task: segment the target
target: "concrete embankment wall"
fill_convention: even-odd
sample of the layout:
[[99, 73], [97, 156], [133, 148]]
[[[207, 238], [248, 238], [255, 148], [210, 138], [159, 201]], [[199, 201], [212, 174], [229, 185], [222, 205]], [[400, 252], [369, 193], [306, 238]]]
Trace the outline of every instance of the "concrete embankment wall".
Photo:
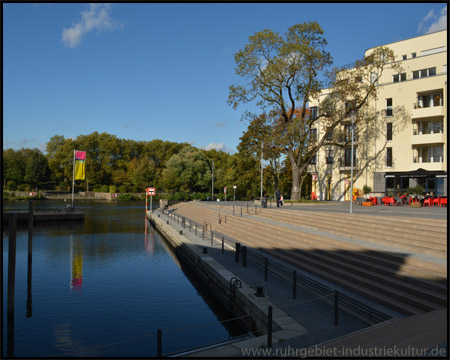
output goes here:
[[[273, 305], [273, 343], [309, 332], [281, 310], [275, 307], [267, 298], [255, 296], [256, 290], [243, 282], [241, 288], [237, 288], [233, 298], [230, 289], [230, 281], [235, 275], [216, 261], [209, 255], [203, 253], [202, 247], [195, 244], [168, 223], [167, 218], [163, 218], [158, 214], [148, 212], [147, 217], [173, 247], [176, 254], [182, 263], [186, 264], [199, 280], [210, 289], [212, 294], [226, 307], [230, 308], [236, 317], [252, 314], [241, 319], [243, 324], [252, 331], [258, 330], [257, 335], [266, 334], [268, 322], [268, 307]], [[239, 346], [261, 346], [266, 344], [267, 336], [259, 336], [252, 339], [241, 341]], [[234, 300], [230, 304], [230, 295]]]

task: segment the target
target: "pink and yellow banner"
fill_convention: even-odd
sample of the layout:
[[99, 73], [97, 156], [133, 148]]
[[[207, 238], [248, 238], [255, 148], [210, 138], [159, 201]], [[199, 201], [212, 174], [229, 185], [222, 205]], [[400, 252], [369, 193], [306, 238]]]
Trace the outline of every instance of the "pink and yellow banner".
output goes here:
[[86, 152], [84, 151], [75, 151], [75, 180], [84, 180], [85, 178], [85, 168]]

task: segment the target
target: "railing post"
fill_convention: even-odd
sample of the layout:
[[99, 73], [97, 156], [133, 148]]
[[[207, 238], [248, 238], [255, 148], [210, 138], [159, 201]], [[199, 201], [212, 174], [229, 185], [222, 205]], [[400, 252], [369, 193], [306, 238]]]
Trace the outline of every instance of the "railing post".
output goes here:
[[157, 329], [157, 357], [160, 358], [162, 357], [162, 331], [161, 329]]
[[296, 295], [297, 281], [297, 272], [295, 269], [293, 272], [293, 299], [296, 299]]
[[268, 257], [265, 257], [264, 260], [265, 260], [264, 265], [264, 280], [267, 281], [268, 281]]
[[247, 214], [249, 214], [249, 212], [248, 205], [249, 207], [248, 201], [246, 205], [247, 205]]
[[203, 224], [202, 229], [202, 240], [204, 240], [205, 231], [205, 227]]
[[233, 215], [235, 215], [235, 206], [233, 204]]
[[268, 323], [267, 340], [267, 345], [268, 347], [272, 347], [272, 311], [272, 306], [268, 306]]
[[334, 294], [334, 303], [335, 307], [334, 316], [334, 325], [337, 326], [338, 326], [339, 322], [338, 311], [339, 313], [339, 292], [336, 290]]
[[241, 244], [237, 242], [236, 241], [235, 248], [235, 260], [238, 264], [239, 260], [240, 250], [240, 246]]
[[243, 258], [242, 256], [243, 262], [243, 267], [247, 268], [247, 248], [248, 247], [244, 246], [242, 248], [242, 252]]
[[242, 206], [240, 209], [240, 215], [242, 218]]
[[224, 253], [224, 236], [222, 236], [222, 237], [221, 252]]
[[257, 205], [255, 203], [255, 216], [257, 213]]
[[211, 238], [211, 246], [213, 246], [213, 239], [214, 237], [212, 229], [210, 232]]

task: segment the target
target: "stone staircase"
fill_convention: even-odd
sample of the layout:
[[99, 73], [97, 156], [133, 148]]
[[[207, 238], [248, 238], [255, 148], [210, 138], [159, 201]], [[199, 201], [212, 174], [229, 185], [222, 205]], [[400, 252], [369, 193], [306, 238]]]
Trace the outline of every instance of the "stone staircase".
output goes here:
[[[201, 224], [209, 224], [209, 230], [217, 231], [253, 248], [266, 252], [313, 274], [407, 315], [419, 314], [446, 307], [447, 303], [446, 267], [441, 259], [446, 258], [446, 221], [426, 220], [426, 224], [422, 224], [416, 219], [360, 215], [352, 214], [352, 216], [339, 214], [272, 209], [267, 209], [248, 215], [245, 210], [242, 217], [237, 211], [233, 217], [231, 207], [208, 205], [196, 203], [182, 203], [177, 205], [177, 213]], [[421, 258], [412, 254], [426, 254], [427, 260]], [[394, 251], [385, 251], [387, 246]], [[219, 213], [222, 219], [219, 224]], [[438, 258], [442, 261], [431, 261]]]

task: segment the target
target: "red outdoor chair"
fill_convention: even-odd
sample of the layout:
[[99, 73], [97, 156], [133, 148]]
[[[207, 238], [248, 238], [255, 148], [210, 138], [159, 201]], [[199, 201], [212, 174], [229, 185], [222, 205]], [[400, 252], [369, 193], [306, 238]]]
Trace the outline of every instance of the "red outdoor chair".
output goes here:
[[437, 197], [435, 199], [434, 197], [432, 204], [433, 202], [433, 206], [436, 206], [440, 204], [440, 199], [441, 198]]
[[427, 204], [429, 208], [430, 207], [432, 206], [432, 200], [434, 199], [429, 198], [427, 199], [425, 199], [423, 203], [423, 207], [425, 207]]
[[441, 199], [440, 197], [440, 201], [439, 206], [447, 206], [447, 198], [442, 197]]

